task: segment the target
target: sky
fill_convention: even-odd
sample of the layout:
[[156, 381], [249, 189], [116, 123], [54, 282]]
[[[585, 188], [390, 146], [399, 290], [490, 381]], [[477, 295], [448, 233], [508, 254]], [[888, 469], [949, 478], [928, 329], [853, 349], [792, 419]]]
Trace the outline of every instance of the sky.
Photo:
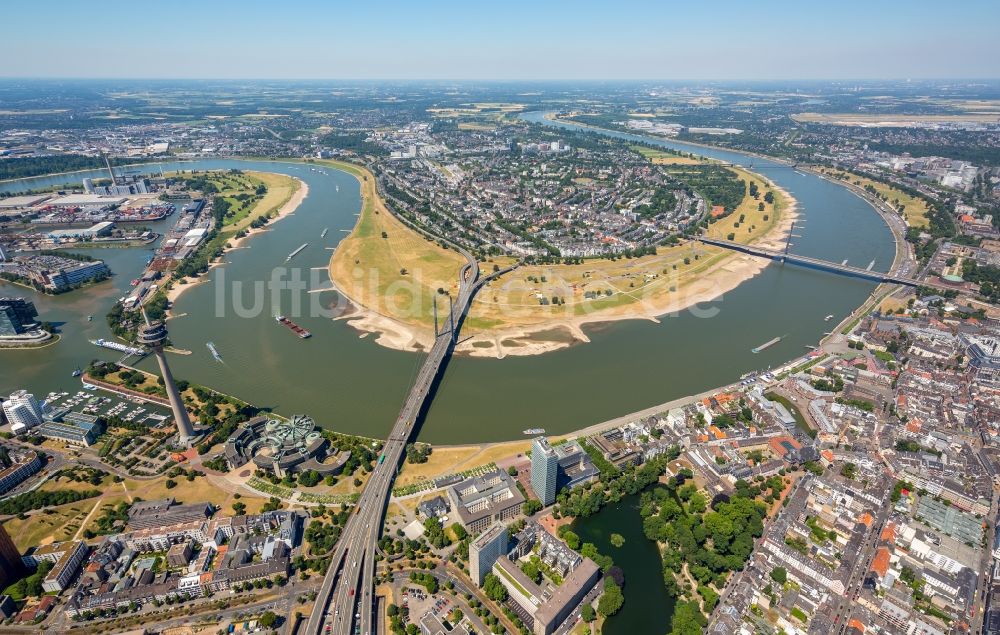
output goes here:
[[499, 2], [414, 0], [406, 1], [355, 0], [351, 2], [296, 0], [174, 0], [152, 3], [128, 1], [13, 0], [0, 5], [4, 33], [0, 40], [0, 76], [78, 78], [344, 79], [597, 80], [615, 79], [698, 80], [1000, 78], [1000, 1], [971, 0], [947, 3], [919, 0], [840, 0], [835, 3], [801, 0], [638, 2], [632, 0], [557, 2], [510, 0]]

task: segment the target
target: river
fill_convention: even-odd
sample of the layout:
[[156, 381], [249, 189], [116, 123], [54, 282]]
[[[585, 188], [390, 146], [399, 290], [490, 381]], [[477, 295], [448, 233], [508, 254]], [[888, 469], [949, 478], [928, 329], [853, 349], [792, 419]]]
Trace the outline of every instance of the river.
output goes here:
[[[183, 293], [168, 325], [174, 345], [192, 354], [169, 356], [175, 375], [287, 414], [305, 413], [322, 425], [340, 431], [381, 437], [389, 431], [423, 355], [385, 349], [338, 321], [295, 310], [294, 303], [335, 303], [334, 292], [308, 293], [330, 285], [324, 270], [332, 249], [355, 221], [360, 205], [360, 188], [354, 177], [340, 171], [299, 163], [219, 159], [136, 167], [147, 171], [234, 168], [280, 172], [304, 179], [311, 191], [296, 212], [225, 256], [226, 264], [211, 271], [208, 281]], [[550, 434], [566, 433], [616, 416], [734, 381], [748, 371], [781, 363], [804, 353], [833, 323], [822, 319], [832, 313], [838, 320], [863, 303], [876, 286], [872, 282], [773, 263], [759, 275], [702, 308], [715, 308], [715, 316], [705, 319], [685, 310], [660, 322], [628, 321], [586, 327], [592, 342], [536, 357], [481, 358], [457, 357], [451, 360], [419, 434], [422, 440], [442, 445], [519, 439], [524, 428], [543, 427]], [[48, 298], [17, 287], [0, 285], [0, 292], [33, 296], [42, 320], [62, 323], [63, 340], [45, 350], [0, 352], [0, 393], [26, 387], [38, 394], [77, 387], [69, 372], [93, 358], [113, 359], [117, 356], [89, 344], [87, 339], [109, 335], [103, 316], [143, 268], [149, 249], [100, 250], [116, 277], [86, 290]], [[890, 231], [870, 205], [843, 187], [764, 159], [752, 158], [753, 168], [789, 191], [800, 202], [792, 252], [865, 266], [874, 259], [876, 269], [887, 269], [895, 251]], [[238, 317], [230, 300], [217, 307], [220, 276], [228, 297], [237, 281], [247, 289], [284, 269], [286, 256], [304, 242], [310, 243], [291, 263], [307, 282], [304, 289], [266, 297], [255, 317]], [[17, 191], [104, 175], [97, 171], [0, 184], [0, 191]], [[745, 165], [749, 158], [737, 153], [648, 139], [645, 140]], [[310, 340], [299, 340], [272, 319], [277, 312], [286, 313], [314, 334]], [[780, 334], [783, 341], [756, 355], [750, 349]], [[215, 362], [204, 345], [213, 341], [225, 361]], [[526, 117], [553, 125], [568, 125], [544, 120], [543, 113], [529, 113]], [[152, 370], [156, 363], [148, 359], [140, 367]], [[251, 293], [243, 294], [244, 305], [252, 305]], [[174, 217], [153, 226], [168, 227]]]

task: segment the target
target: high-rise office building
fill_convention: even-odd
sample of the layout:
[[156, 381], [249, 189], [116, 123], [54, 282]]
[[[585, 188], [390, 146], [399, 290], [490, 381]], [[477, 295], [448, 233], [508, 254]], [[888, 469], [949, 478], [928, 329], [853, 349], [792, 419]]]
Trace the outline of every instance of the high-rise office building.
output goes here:
[[545, 437], [536, 437], [533, 443], [531, 461], [531, 479], [532, 487], [544, 506], [549, 506], [555, 501], [558, 473], [558, 456]]
[[12, 336], [22, 334], [36, 327], [37, 312], [33, 303], [22, 298], [16, 297], [0, 297], [0, 336]]
[[11, 431], [17, 434], [42, 423], [43, 419], [43, 410], [41, 405], [33, 395], [24, 390], [20, 390], [10, 395], [9, 399], [3, 403], [3, 411], [6, 418], [11, 427]]
[[498, 522], [491, 526], [482, 534], [475, 539], [469, 546], [470, 577], [481, 587], [484, 583], [486, 574], [490, 572], [494, 564], [499, 557], [507, 553], [509, 542], [508, 532], [506, 526]]
[[17, 579], [23, 570], [23, 565], [19, 551], [2, 524], [0, 524], [0, 587], [4, 588]]

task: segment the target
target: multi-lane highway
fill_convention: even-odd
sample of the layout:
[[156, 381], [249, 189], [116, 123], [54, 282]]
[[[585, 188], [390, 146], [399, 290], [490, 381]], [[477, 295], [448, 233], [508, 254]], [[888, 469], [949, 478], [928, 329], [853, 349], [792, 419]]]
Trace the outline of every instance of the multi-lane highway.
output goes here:
[[387, 440], [377, 464], [338, 542], [305, 631], [306, 635], [347, 635], [353, 633], [369, 635], [373, 632], [375, 553], [392, 485], [415, 423], [429, 395], [435, 380], [455, 343], [458, 330], [476, 291], [486, 282], [510, 269], [505, 269], [480, 280], [478, 263], [470, 253], [459, 247], [467, 262], [460, 271], [459, 290], [447, 326], [438, 336], [417, 376]]

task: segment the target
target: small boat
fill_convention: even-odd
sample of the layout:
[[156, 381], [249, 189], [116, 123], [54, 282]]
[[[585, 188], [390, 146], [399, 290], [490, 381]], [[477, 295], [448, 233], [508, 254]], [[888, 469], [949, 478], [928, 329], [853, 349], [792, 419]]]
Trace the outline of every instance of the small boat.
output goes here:
[[531, 428], [521, 431], [525, 435], [539, 435], [545, 433], [545, 428]]
[[339, 192], [339, 185], [335, 186], [335, 191], [338, 192]]
[[207, 342], [206, 346], [212, 355], [215, 360], [222, 363], [223, 359], [215, 346], [213, 342]]
[[80, 368], [76, 368], [72, 373], [72, 377], [78, 377], [82, 375], [82, 371]]
[[327, 234], [329, 229], [328, 228], [324, 228], [324, 229], [321, 233], [321, 238], [324, 238]]
[[776, 344], [781, 341], [783, 336], [778, 336], [768, 341], [763, 344], [756, 347], [752, 348], [752, 353], [758, 353]]
[[88, 315], [87, 318], [88, 322], [93, 321], [93, 315]]
[[828, 315], [824, 318], [824, 321], [830, 321], [835, 316], [832, 314]]

